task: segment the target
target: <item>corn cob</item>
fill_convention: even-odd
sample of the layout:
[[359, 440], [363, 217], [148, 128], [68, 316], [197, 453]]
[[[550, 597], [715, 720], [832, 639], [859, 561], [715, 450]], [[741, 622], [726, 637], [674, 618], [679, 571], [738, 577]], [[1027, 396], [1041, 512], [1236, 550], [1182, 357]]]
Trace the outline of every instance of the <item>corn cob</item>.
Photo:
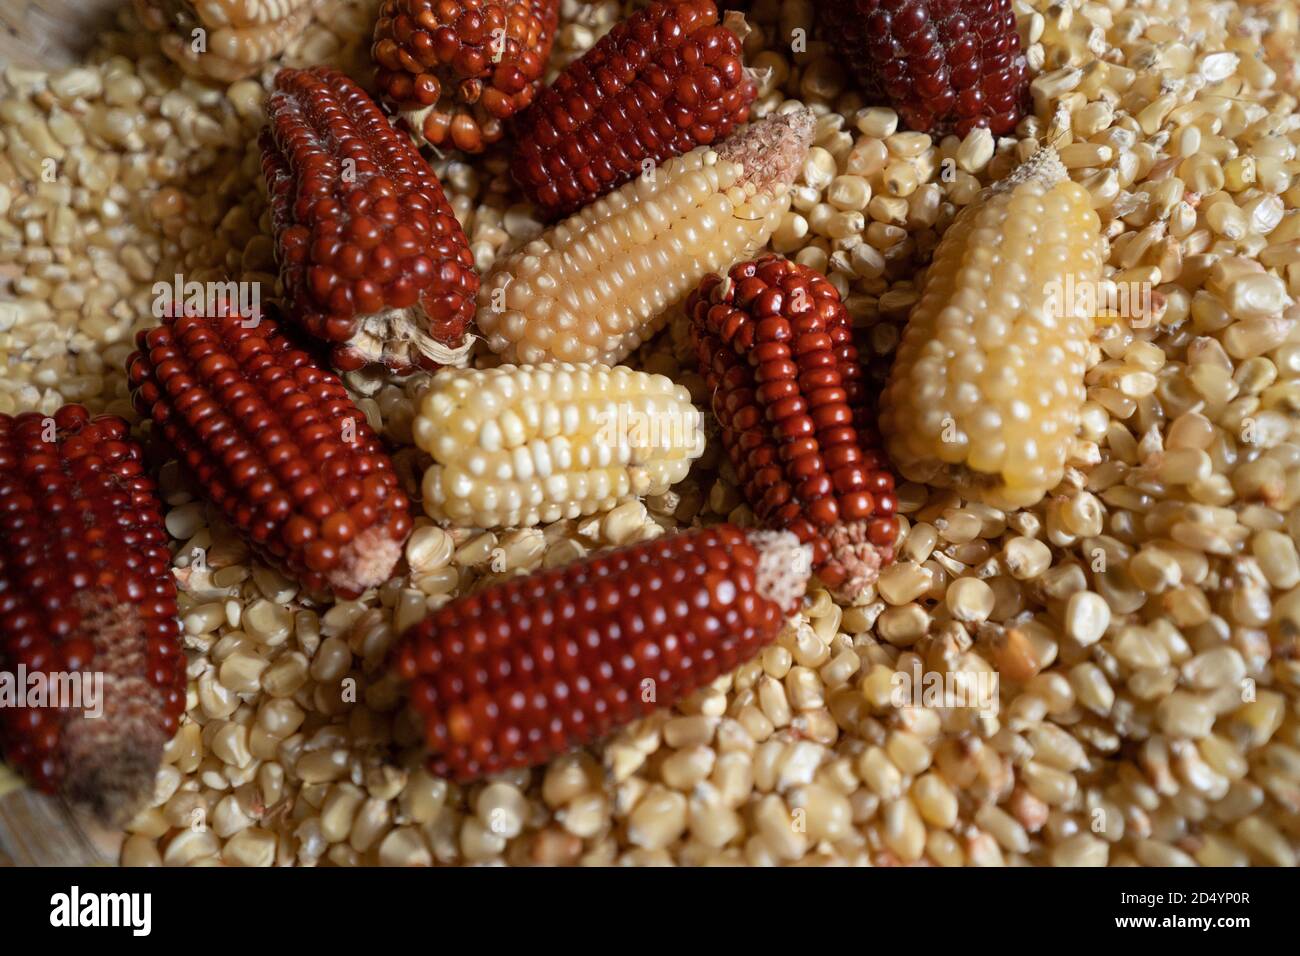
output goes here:
[[996, 134], [1010, 134], [1024, 113], [1028, 98], [1029, 68], [1022, 49], [1011, 0], [822, 0], [817, 9], [824, 30], [869, 98], [892, 105], [909, 128], [939, 134], [953, 132], [962, 137], [975, 127], [987, 126]]
[[[185, 662], [178, 640], [176, 593], [165, 529], [152, 481], [144, 474], [142, 449], [128, 437], [128, 424], [113, 415], [94, 418], [80, 405], [64, 405], [51, 419], [30, 411], [14, 418], [0, 413], [0, 670], [23, 701], [7, 701], [0, 689], [0, 737], [6, 760], [44, 790], [61, 791], [111, 824], [121, 824], [151, 792], [164, 745], [176, 731], [185, 701]], [[71, 674], [79, 674], [81, 699], [29, 700], [36, 674], [44, 675], [49, 690], [77, 691]]]
[[312, 334], [333, 344], [332, 361], [341, 370], [351, 370], [378, 361], [398, 372], [466, 363], [473, 340], [469, 334], [478, 282], [468, 244], [436, 178], [408, 138], [394, 130], [376, 104], [347, 76], [327, 68], [279, 71], [267, 107], [269, 123], [260, 139], [281, 271], [290, 317]]
[[777, 636], [786, 617], [798, 607], [809, 572], [809, 555], [790, 533], [742, 531], [731, 525], [721, 525], [656, 539], [558, 568], [508, 580], [450, 602], [407, 631], [395, 654], [397, 675], [410, 683], [412, 708], [423, 722], [434, 773], [463, 781], [509, 768], [537, 764], [569, 748], [590, 743], [617, 726], [677, 700], [746, 661]]
[[684, 477], [704, 449], [703, 421], [686, 388], [661, 375], [599, 365], [579, 366], [564, 364], [444, 372], [434, 377], [413, 424], [415, 442], [436, 460], [423, 477], [424, 508], [435, 520], [474, 527], [526, 526], [589, 515], [635, 497], [661, 494]]
[[1098, 283], [1106, 256], [1099, 219], [1084, 188], [1070, 181], [1053, 149], [1044, 148], [960, 214], [938, 247], [903, 338], [883, 397], [881, 424], [892, 460], [906, 478], [958, 489], [963, 495], [1004, 509], [1034, 504], [1061, 480], [1085, 399], [1084, 379], [1093, 319], [1069, 291]]
[[768, 526], [789, 530], [814, 547], [813, 562], [822, 581], [844, 600], [856, 599], [892, 557], [897, 531], [893, 477], [885, 467], [863, 384], [848, 314], [832, 284], [816, 271], [773, 255], [732, 267], [726, 278], [707, 276], [686, 305], [701, 371], [705, 374], [728, 453], [754, 513]]
[[568, 214], [640, 174], [647, 160], [654, 164], [727, 137], [736, 125], [745, 121], [758, 87], [742, 65], [740, 33], [747, 29], [742, 15], [721, 26], [713, 0], [685, 0], [675, 3], [657, 3], [619, 23], [584, 56], [568, 66], [551, 87], [542, 90], [533, 105], [518, 117], [512, 173], [528, 198], [550, 219]]
[[377, 65], [376, 82], [383, 95], [396, 105], [406, 125], [418, 140], [439, 147], [447, 146], [477, 153], [503, 137], [503, 121], [530, 105], [544, 71], [558, 24], [560, 0], [383, 0], [375, 26], [372, 56]]
[[159, 327], [140, 332], [127, 368], [137, 409], [155, 425], [227, 520], [241, 531], [261, 557], [288, 570], [313, 591], [329, 587], [349, 598], [388, 579], [412, 525], [408, 501], [399, 487], [391, 460], [336, 376], [318, 366], [306, 353], [293, 347], [269, 318], [249, 322], [223, 308], [218, 316], [167, 317]]
[[663, 326], [669, 306], [682, 299], [703, 276], [749, 255], [765, 244], [790, 205], [789, 190], [812, 140], [813, 115], [801, 107], [790, 113], [768, 117], [732, 136], [716, 150], [706, 146], [667, 161], [650, 178], [639, 177], [557, 225], [498, 264], [480, 289], [478, 323], [491, 349], [513, 364], [558, 361], [617, 363]]
[[267, 62], [280, 55], [310, 22], [317, 0], [135, 0], [135, 9], [144, 26], [161, 34], [159, 38], [162, 51], [188, 74], [230, 84], [255, 73]]

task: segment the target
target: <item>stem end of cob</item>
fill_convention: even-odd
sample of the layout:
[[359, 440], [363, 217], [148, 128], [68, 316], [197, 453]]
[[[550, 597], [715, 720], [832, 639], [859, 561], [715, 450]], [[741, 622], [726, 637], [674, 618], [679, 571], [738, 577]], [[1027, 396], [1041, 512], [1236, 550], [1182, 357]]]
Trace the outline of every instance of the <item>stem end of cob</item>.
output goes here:
[[993, 185], [991, 189], [997, 192], [1008, 192], [1020, 185], [1032, 181], [1038, 182], [1044, 189], [1049, 189], [1068, 178], [1068, 171], [1061, 161], [1055, 148], [1049, 144], [1041, 146], [1026, 160], [1019, 165], [1004, 179]]
[[389, 577], [402, 553], [403, 542], [394, 539], [384, 526], [378, 525], [366, 530], [345, 548], [338, 565], [331, 570], [327, 578], [329, 585], [339, 593], [346, 595], [358, 595], [370, 588], [384, 583]]
[[70, 713], [62, 735], [61, 758], [66, 770], [60, 790], [71, 803], [89, 810], [102, 823], [117, 828], [127, 823], [151, 795], [166, 740], [157, 718], [160, 707], [158, 691], [143, 674], [148, 656], [148, 642], [143, 621], [132, 606], [116, 602], [111, 593], [96, 592], [82, 597], [84, 631], [94, 635], [95, 653], [93, 669], [102, 692], [96, 701], [84, 700], [88, 711]]
[[804, 594], [811, 572], [813, 553], [811, 546], [801, 543], [795, 534], [785, 531], [756, 531], [749, 534], [750, 541], [760, 553], [757, 575], [757, 588], [760, 594], [782, 607], [788, 613], [793, 613]]
[[735, 134], [719, 146], [717, 151], [720, 158], [737, 163], [745, 170], [740, 184], [752, 184], [758, 191], [774, 195], [785, 192], [794, 182], [811, 145], [815, 129], [815, 116], [809, 108], [801, 107], [787, 113], [771, 115], [753, 123], [742, 132]]
[[388, 310], [363, 318], [358, 332], [345, 343], [337, 347], [334, 362], [340, 369], [353, 370], [368, 364], [383, 364], [389, 368], [413, 370], [420, 367], [464, 367], [468, 363], [475, 339], [471, 333], [465, 332], [459, 343], [443, 343], [425, 330], [433, 327], [429, 315], [419, 306]]
[[834, 597], [842, 601], [853, 602], [876, 580], [882, 567], [893, 559], [892, 547], [881, 547], [870, 540], [868, 523], [857, 521], [834, 526], [825, 533], [830, 549], [830, 555], [823, 569], [823, 577], [840, 578], [830, 589]]
[[149, 741], [147, 747], [142, 747], [142, 741], [134, 739], [112, 741], [89, 752], [86, 757], [70, 768], [63, 787], [64, 795], [70, 802], [89, 811], [100, 823], [113, 828], [123, 827], [137, 813], [153, 790], [156, 775], [165, 743], [160, 733], [154, 733], [155, 740]]

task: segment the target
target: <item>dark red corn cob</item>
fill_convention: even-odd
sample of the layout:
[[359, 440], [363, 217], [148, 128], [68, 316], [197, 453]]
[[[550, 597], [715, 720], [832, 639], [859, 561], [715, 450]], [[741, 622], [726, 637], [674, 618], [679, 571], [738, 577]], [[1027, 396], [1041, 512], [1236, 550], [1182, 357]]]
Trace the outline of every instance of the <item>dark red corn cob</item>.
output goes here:
[[645, 160], [653, 164], [725, 138], [735, 126], [746, 121], [758, 87], [743, 67], [740, 36], [719, 22], [718, 10], [712, 0], [684, 0], [676, 3], [657, 2], [616, 25], [591, 50], [564, 70], [553, 85], [541, 91], [533, 105], [518, 117], [512, 173], [530, 200], [549, 218], [565, 216], [640, 174]]
[[398, 108], [404, 121], [417, 138], [436, 147], [452, 147], [476, 153], [502, 138], [505, 120], [530, 105], [544, 72], [558, 23], [560, 0], [383, 0], [375, 26], [372, 56], [376, 63], [376, 83], [383, 95]]
[[814, 547], [814, 565], [822, 581], [843, 599], [854, 600], [875, 579], [881, 566], [891, 560], [898, 529], [893, 477], [887, 469], [863, 384], [849, 317], [834, 287], [818, 272], [774, 255], [734, 266], [726, 278], [708, 275], [686, 303], [699, 363], [711, 390], [724, 444], [752, 509], [766, 526], [787, 529]]
[[868, 96], [893, 106], [906, 126], [919, 131], [965, 135], [974, 127], [987, 126], [996, 134], [1010, 133], [1026, 112], [1029, 73], [1010, 0], [826, 0], [817, 6], [825, 31]]
[[661, 538], [594, 556], [574, 564], [506, 581], [450, 602], [407, 631], [395, 653], [397, 673], [410, 684], [411, 703], [424, 723], [433, 772], [463, 781], [508, 768], [538, 764], [569, 748], [590, 743], [614, 728], [678, 699], [746, 661], [777, 636], [785, 619], [799, 606], [809, 572], [808, 550], [787, 533], [744, 532], [728, 524]]
[[[114, 416], [91, 417], [83, 406], [65, 405], [49, 418], [37, 413], [0, 416], [0, 667], [27, 705], [31, 681], [19, 681], [19, 674], [45, 674], [50, 687], [80, 673], [82, 700], [45, 701], [51, 706], [0, 705], [0, 739], [6, 760], [44, 790], [61, 791], [111, 824], [122, 824], [151, 793], [164, 746], [175, 732], [185, 703], [185, 660], [179, 645], [176, 594], [166, 533], [153, 482], [144, 474], [142, 449], [129, 438], [127, 422]], [[102, 697], [93, 701], [95, 680], [102, 675]]]
[[388, 579], [413, 522], [390, 458], [335, 374], [320, 368], [308, 354], [294, 347], [267, 317], [253, 323], [231, 313], [215, 317], [187, 316], [165, 318], [161, 326], [140, 333], [127, 367], [136, 407], [171, 445], [212, 502], [265, 560], [283, 567], [314, 591], [329, 587], [349, 598]]
[[406, 136], [393, 129], [379, 107], [351, 79], [327, 67], [308, 70], [281, 69], [267, 106], [269, 124], [260, 138], [282, 279], [290, 318], [333, 346], [332, 362], [341, 370], [352, 370], [379, 361], [398, 372], [466, 363], [472, 340], [470, 329], [479, 282], [466, 238], [434, 174]]

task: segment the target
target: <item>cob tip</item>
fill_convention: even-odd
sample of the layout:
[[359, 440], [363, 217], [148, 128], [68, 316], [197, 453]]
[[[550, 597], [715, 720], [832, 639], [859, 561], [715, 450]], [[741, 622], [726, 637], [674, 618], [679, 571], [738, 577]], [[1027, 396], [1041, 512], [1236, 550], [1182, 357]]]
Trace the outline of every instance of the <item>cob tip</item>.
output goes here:
[[893, 559], [892, 547], [878, 545], [870, 539], [868, 522], [854, 521], [836, 525], [824, 532], [830, 551], [826, 567], [843, 574], [843, 579], [830, 589], [833, 596], [842, 601], [851, 603], [857, 600], [869, 586], [875, 582], [882, 567]]
[[729, 138], [717, 148], [718, 157], [738, 164], [745, 170], [738, 185], [754, 187], [755, 191], [778, 195], [785, 192], [795, 181], [812, 142], [815, 130], [815, 116], [809, 108], [801, 106], [789, 112], [771, 115], [755, 122]]
[[91, 592], [79, 598], [86, 632], [94, 635], [95, 653], [93, 670], [102, 677], [102, 692], [96, 706], [100, 713], [70, 712], [62, 734], [61, 759], [66, 769], [61, 786], [62, 794], [72, 803], [91, 812], [100, 822], [112, 827], [124, 826], [151, 795], [167, 738], [158, 723], [158, 690], [143, 676], [148, 655], [148, 640], [140, 617], [131, 606], [116, 602], [111, 593]]
[[794, 533], [786, 531], [751, 531], [748, 536], [750, 543], [760, 552], [756, 581], [758, 593], [782, 607], [785, 613], [792, 614], [805, 593], [813, 562], [813, 550], [810, 545], [801, 543]]
[[[133, 740], [115, 740], [95, 749], [86, 748], [86, 755], [70, 768], [63, 788], [65, 797], [73, 804], [90, 812], [100, 823], [112, 828], [120, 828], [127, 824], [141, 807], [152, 791], [164, 744], [161, 734], [157, 734], [156, 747], [151, 743], [149, 750], [144, 750]], [[68, 733], [72, 735], [78, 723], [84, 724], [88, 718], [78, 718], [77, 722], [69, 726]], [[70, 740], [69, 751], [74, 746]]]
[[997, 193], [1008, 192], [1027, 182], [1034, 181], [1038, 183], [1046, 190], [1067, 179], [1068, 173], [1055, 148], [1049, 144], [1043, 144], [1026, 160], [1019, 165], [1005, 178], [992, 185], [991, 190]]
[[[425, 330], [434, 326], [434, 318], [421, 301], [411, 306], [390, 309], [362, 318], [358, 331], [342, 349], [363, 364], [382, 363], [394, 353], [413, 368], [419, 366], [418, 357], [422, 356], [437, 366], [459, 368], [467, 365], [476, 340], [471, 331], [464, 332], [458, 344], [442, 342]], [[401, 354], [400, 343], [409, 343], [406, 354]]]
[[369, 528], [358, 536], [342, 550], [338, 565], [329, 572], [326, 579], [330, 586], [344, 594], [359, 594], [386, 581], [402, 554], [403, 543], [394, 539], [384, 525]]

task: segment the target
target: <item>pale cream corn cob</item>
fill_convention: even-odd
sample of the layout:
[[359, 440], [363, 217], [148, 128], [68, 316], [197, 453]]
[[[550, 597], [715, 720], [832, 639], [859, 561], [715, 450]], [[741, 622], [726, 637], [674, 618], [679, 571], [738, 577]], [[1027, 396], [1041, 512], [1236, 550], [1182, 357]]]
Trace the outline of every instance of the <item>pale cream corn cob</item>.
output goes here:
[[906, 328], [882, 402], [881, 424], [892, 461], [907, 479], [953, 488], [965, 496], [1004, 509], [1031, 506], [1060, 482], [1086, 397], [1084, 379], [1094, 316], [1088, 315], [1086, 289], [1096, 291], [1107, 250], [1087, 191], [1070, 180], [1054, 149], [1044, 148], [960, 214], [939, 245]]
[[413, 427], [416, 444], [435, 459], [423, 478], [424, 510], [437, 521], [461, 526], [487, 528], [528, 526], [593, 514], [635, 497], [660, 494], [684, 478], [705, 447], [702, 415], [691, 402], [689, 391], [664, 376], [604, 365], [545, 364], [536, 366], [505, 365], [494, 369], [443, 369], [422, 397]]
[[480, 288], [477, 322], [490, 348], [507, 362], [534, 363], [554, 360], [617, 363], [663, 326], [668, 308], [689, 293], [703, 276], [747, 258], [765, 244], [789, 208], [791, 187], [809, 148], [814, 126], [813, 113], [803, 108], [757, 121], [716, 147], [702, 147], [668, 161], [591, 204], [497, 264]]
[[161, 48], [185, 73], [223, 83], [230, 83], [257, 73], [269, 61], [281, 55], [309, 24], [319, 0], [134, 0], [135, 9], [145, 27], [158, 33]]

